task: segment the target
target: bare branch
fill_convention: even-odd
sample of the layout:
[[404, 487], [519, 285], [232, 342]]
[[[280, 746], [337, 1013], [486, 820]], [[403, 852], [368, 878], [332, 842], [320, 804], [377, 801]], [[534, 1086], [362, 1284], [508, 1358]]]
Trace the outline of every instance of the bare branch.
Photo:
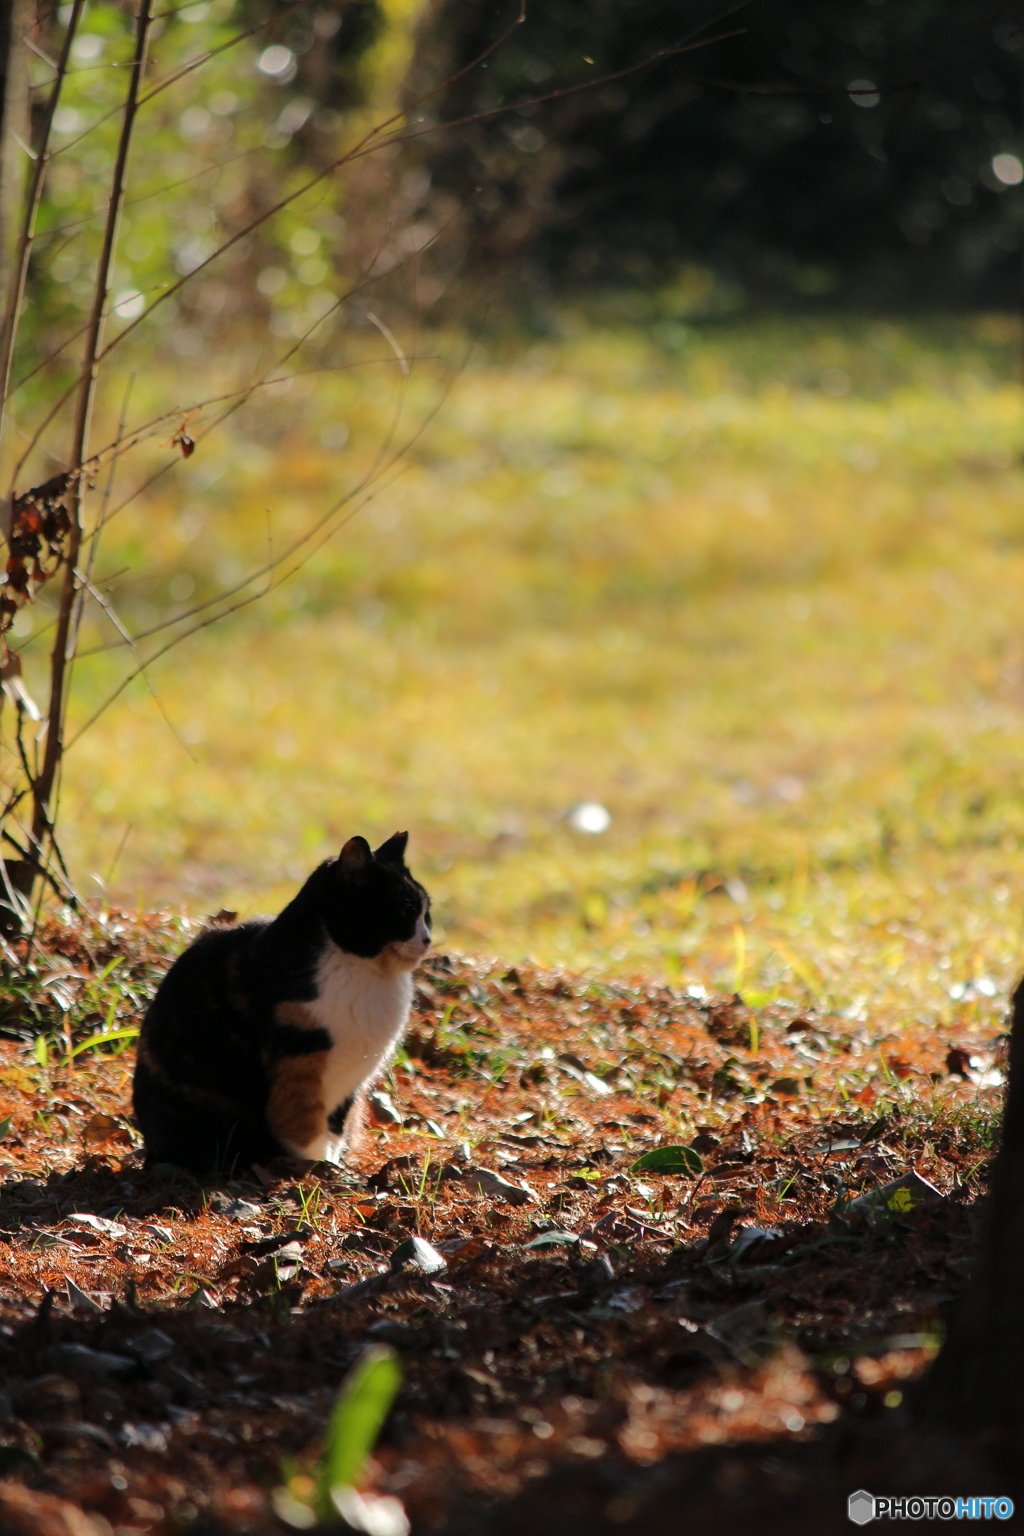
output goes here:
[[133, 62], [124, 108], [124, 118], [113, 172], [103, 244], [96, 272], [96, 285], [76, 413], [71, 465], [79, 471], [74, 480], [71, 526], [52, 652], [47, 734], [41, 770], [32, 782], [33, 807], [32, 841], [35, 848], [50, 828], [49, 808], [63, 748], [69, 642], [76, 595], [78, 553], [82, 535], [83, 467], [86, 457], [113, 259], [124, 192], [128, 158], [142, 81], [151, 26], [152, 0], [140, 0]]
[[198, 761], [178, 732], [150, 680], [147, 671], [148, 663], [144, 661], [139, 652], [134, 638], [123, 623], [110, 602], [89, 580], [85, 573], [78, 571], [76, 575], [83, 591], [87, 592], [106, 615], [123, 640], [128, 644], [137, 663], [136, 675], [141, 675], [152, 698], [171, 733], [193, 763]]
[[[298, 540], [232, 590], [236, 593], [263, 576], [269, 577], [295, 553], [302, 555], [295, 564], [267, 584], [263, 591], [248, 594], [217, 613], [208, 615], [188, 629], [170, 639], [146, 659], [145, 666], [149, 666], [187, 639], [251, 605], [292, 578], [320, 548], [339, 532], [372, 500], [382, 487], [370, 491], [368, 475], [360, 483], [338, 501]], [[475, 340], [474, 336], [462, 361], [424, 419], [394, 456], [388, 468], [393, 469], [402, 462], [439, 413], [464, 368]], [[129, 673], [67, 742], [66, 750], [70, 750], [140, 674], [140, 668]], [[348, 505], [348, 514], [330, 527], [337, 513]], [[368, 492], [353, 506], [349, 504], [364, 490]], [[233, 593], [225, 593], [216, 601], [222, 601]], [[323, 534], [317, 543], [312, 542], [318, 534]], [[181, 615], [179, 622], [191, 615]]]
[[48, 102], [34, 165], [17, 252], [11, 277], [0, 345], [0, 431], [3, 425], [4, 409], [8, 395], [15, 344], [46, 170], [51, 157], [49, 148], [53, 122], [67, 70], [71, 47], [85, 0], [75, 0], [65, 32], [60, 56], [56, 67], [57, 73]]

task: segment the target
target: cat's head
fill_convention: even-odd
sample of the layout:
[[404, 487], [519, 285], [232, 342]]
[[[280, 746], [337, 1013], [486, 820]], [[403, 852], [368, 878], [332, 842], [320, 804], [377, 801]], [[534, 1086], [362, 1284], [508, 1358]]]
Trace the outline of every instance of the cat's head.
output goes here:
[[402, 969], [411, 969], [425, 957], [431, 943], [430, 899], [424, 888], [411, 876], [404, 859], [409, 833], [403, 832], [395, 834], [373, 852], [363, 837], [355, 835], [346, 842], [337, 858], [328, 864], [328, 897], [323, 917], [330, 937], [343, 951], [365, 958], [377, 957], [385, 953]]

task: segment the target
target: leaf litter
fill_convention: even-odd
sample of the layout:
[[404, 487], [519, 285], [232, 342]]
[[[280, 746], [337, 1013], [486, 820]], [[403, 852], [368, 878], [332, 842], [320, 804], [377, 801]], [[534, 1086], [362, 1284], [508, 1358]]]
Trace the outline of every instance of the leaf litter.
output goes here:
[[[131, 1037], [146, 999], [189, 930], [184, 920], [109, 914], [46, 924], [23, 977], [0, 988], [0, 1289], [0, 1527], [86, 1536], [285, 1530], [296, 1487], [311, 1475], [342, 1377], [369, 1344], [391, 1344], [402, 1358], [403, 1384], [371, 1463], [365, 1491], [400, 1499], [414, 1531], [500, 1529], [500, 1510], [526, 1512], [539, 1495], [591, 1500], [582, 1529], [630, 1529], [629, 1487], [674, 1457], [805, 1455], [844, 1425], [866, 1434], [899, 1419], [904, 1392], [934, 1353], [949, 1309], [967, 1277], [1000, 1105], [1003, 1040], [973, 1038], [967, 1025], [952, 1042], [917, 1022], [875, 1041], [869, 1022], [692, 996], [645, 982], [618, 983], [458, 956], [437, 956], [423, 969], [407, 1042], [371, 1104], [366, 1134], [347, 1168], [280, 1162], [207, 1187], [165, 1164], [146, 1170], [130, 1116]], [[711, 1500], [725, 1465], [708, 1462], [701, 1485]]]

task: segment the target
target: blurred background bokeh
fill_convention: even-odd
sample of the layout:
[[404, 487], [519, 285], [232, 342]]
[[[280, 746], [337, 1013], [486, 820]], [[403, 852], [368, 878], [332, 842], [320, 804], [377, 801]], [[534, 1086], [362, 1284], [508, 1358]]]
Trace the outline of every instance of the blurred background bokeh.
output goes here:
[[[112, 326], [93, 445], [140, 438], [90, 494], [92, 585], [76, 667], [58, 832], [77, 885], [90, 900], [255, 911], [273, 907], [352, 831], [380, 838], [408, 826], [414, 868], [434, 894], [443, 942], [465, 949], [768, 997], [941, 1018], [988, 1007], [1019, 963], [1024, 831], [1024, 393], [1021, 388], [1022, 40], [1020, 9], [946, 0], [763, 0], [738, 9], [656, 0], [562, 0], [517, 11], [463, 0], [202, 0], [159, 19], [139, 127], [115, 273]], [[131, 5], [91, 3], [76, 36], [46, 185], [3, 453], [4, 491], [45, 480], [67, 455], [69, 407], [45, 419], [74, 378], [131, 49]], [[52, 609], [46, 593], [15, 625], [29, 692], [43, 694]], [[40, 10], [39, 50], [53, 52], [67, 13]], [[183, 425], [198, 445], [186, 461], [172, 440]]]

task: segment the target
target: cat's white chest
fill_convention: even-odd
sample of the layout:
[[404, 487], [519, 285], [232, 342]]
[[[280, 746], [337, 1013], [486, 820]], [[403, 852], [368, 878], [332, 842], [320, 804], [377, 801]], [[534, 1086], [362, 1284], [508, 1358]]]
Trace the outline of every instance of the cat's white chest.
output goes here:
[[[408, 1019], [413, 990], [411, 971], [382, 966], [380, 961], [352, 956], [331, 945], [321, 960], [316, 975], [317, 998], [307, 1006], [318, 1024], [328, 1032], [332, 1041], [321, 1083], [326, 1115], [345, 1102], [367, 1079], [372, 1079], [396, 1047]], [[334, 1158], [340, 1154], [342, 1139], [325, 1132], [322, 1146], [307, 1151], [307, 1155]]]

